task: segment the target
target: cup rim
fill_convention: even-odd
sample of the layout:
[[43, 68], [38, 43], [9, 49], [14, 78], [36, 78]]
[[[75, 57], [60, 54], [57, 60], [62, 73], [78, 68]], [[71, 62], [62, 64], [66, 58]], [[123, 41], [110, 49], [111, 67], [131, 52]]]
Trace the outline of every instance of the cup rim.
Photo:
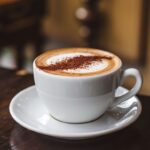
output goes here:
[[[48, 73], [40, 69], [36, 66], [35, 62], [38, 57], [38, 56], [34, 59], [33, 64], [33, 72], [36, 70], [39, 74], [55, 78], [62, 79], [62, 78], [65, 79], [69, 79], [73, 80], [76, 79], [74, 80], [81, 79], [87, 79], [96, 78], [103, 77], [113, 74], [119, 70], [121, 69], [122, 65], [123, 64], [121, 59], [116, 55], [110, 52], [107, 53], [109, 53], [116, 56], [117, 57], [119, 61], [119, 65], [114, 69], [109, 72], [108, 72], [101, 74], [97, 74], [86, 76], [68, 76], [56, 74]], [[96, 50], [98, 50], [105, 51], [100, 49], [95, 49]], [[65, 49], [65, 48], [58, 48], [61, 49]], [[66, 50], [67, 49], [69, 48], [66, 48]], [[79, 48], [78, 46], [77, 48]], [[92, 49], [94, 49], [93, 47]]]

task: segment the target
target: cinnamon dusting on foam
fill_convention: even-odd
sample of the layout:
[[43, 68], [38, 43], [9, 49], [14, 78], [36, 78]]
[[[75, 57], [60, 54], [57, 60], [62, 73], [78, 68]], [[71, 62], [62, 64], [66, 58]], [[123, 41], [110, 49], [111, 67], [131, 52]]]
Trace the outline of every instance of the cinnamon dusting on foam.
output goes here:
[[77, 56], [72, 58], [67, 58], [61, 61], [54, 63], [56, 64], [51, 64], [46, 66], [42, 66], [38, 65], [38, 69], [39, 68], [43, 70], [51, 71], [62, 70], [75, 69], [73, 70], [80, 68], [85, 68], [90, 65], [94, 62], [103, 61], [101, 60], [105, 59], [109, 60], [113, 58], [110, 56], [87, 56], [79, 55], [81, 56]]
[[63, 48], [65, 49], [61, 49], [51, 50], [46, 52], [37, 57], [37, 59], [35, 61], [35, 65], [41, 70], [48, 73], [53, 74], [65, 76], [88, 76], [106, 73], [116, 69], [120, 67], [121, 62], [119, 58], [113, 54], [105, 51], [89, 48]]

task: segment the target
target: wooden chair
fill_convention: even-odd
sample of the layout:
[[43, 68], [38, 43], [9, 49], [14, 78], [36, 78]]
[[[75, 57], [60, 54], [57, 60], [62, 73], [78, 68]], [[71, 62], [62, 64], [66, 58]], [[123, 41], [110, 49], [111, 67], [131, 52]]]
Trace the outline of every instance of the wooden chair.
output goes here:
[[6, 1], [4, 0], [0, 0], [0, 49], [7, 46], [12, 46], [16, 48], [16, 65], [18, 69], [19, 69], [23, 68], [25, 59], [24, 50], [26, 44], [31, 43], [35, 46], [35, 55], [37, 55], [41, 52], [41, 48], [44, 41], [44, 36], [42, 35], [41, 28], [41, 19], [45, 13], [45, 0], [10, 0]]

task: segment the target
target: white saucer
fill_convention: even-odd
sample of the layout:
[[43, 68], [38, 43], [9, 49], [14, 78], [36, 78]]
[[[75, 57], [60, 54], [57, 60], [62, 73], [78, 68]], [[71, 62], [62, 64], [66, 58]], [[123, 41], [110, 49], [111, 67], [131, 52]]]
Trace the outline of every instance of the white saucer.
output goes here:
[[[127, 126], [132, 123], [137, 119], [141, 112], [141, 104], [138, 99], [139, 98], [135, 97], [129, 99], [112, 110], [107, 112], [102, 116], [98, 119], [92, 122], [80, 124], [70, 124], [61, 122], [56, 120], [49, 115], [46, 108], [43, 105], [37, 94], [35, 86], [31, 86], [20, 92], [12, 99], [9, 109], [12, 116], [14, 120], [22, 126], [28, 129], [45, 135], [52, 136], [60, 138], [69, 139], [84, 139], [92, 137], [94, 137], [106, 134], [119, 130]], [[127, 91], [124, 87], [119, 87], [117, 91], [117, 96], [121, 95]]]

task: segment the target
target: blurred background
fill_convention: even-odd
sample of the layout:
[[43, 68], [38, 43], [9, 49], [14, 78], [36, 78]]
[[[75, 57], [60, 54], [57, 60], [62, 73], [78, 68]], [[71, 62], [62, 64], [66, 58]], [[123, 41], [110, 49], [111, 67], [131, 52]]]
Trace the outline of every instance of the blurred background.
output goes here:
[[[102, 49], [112, 52], [118, 55], [123, 61], [125, 68], [132, 67], [136, 67], [143, 73], [144, 82], [140, 94], [150, 95], [150, 22], [150, 0], [75, 0], [0, 0], [0, 66], [12, 69], [25, 69], [30, 72], [32, 72], [32, 62], [36, 56], [45, 51], [53, 48], [70, 47], [90, 47]], [[134, 82], [131, 78], [125, 85], [130, 88]]]

